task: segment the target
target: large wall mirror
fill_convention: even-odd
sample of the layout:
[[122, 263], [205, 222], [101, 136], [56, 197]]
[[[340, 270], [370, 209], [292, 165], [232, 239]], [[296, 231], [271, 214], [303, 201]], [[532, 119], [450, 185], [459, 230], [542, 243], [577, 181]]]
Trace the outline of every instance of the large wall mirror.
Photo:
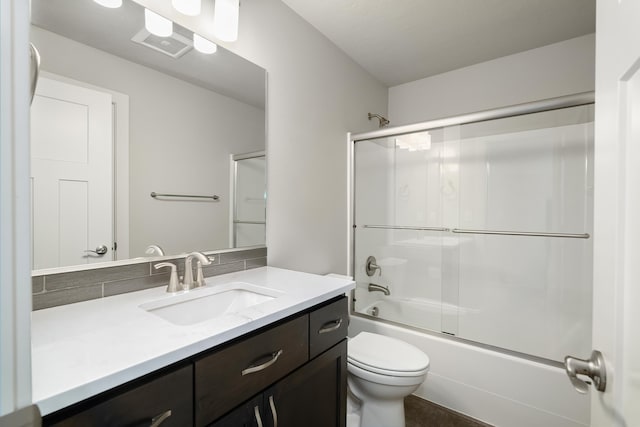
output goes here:
[[172, 36], [158, 37], [145, 30], [145, 9], [132, 1], [125, 0], [121, 8], [111, 9], [89, 0], [32, 0], [32, 41], [41, 55], [40, 77], [31, 110], [33, 270], [159, 255], [159, 247], [167, 256], [189, 252], [264, 245], [266, 196], [265, 177], [265, 118], [266, 70], [218, 46], [216, 53], [202, 53], [193, 47], [193, 33], [173, 23]]

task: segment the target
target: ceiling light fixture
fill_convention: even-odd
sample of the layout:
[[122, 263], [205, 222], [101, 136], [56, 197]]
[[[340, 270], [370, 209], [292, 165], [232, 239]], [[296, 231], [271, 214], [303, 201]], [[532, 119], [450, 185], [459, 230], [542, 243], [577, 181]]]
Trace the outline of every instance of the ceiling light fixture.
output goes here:
[[193, 45], [196, 50], [201, 53], [206, 54], [214, 54], [217, 50], [217, 45], [210, 41], [195, 33], [193, 35]]
[[216, 37], [224, 41], [232, 42], [237, 40], [238, 34], [239, 12], [239, 0], [215, 0], [213, 30]]
[[201, 0], [172, 0], [172, 6], [179, 12], [185, 15], [192, 16], [198, 16], [201, 12]]
[[170, 36], [173, 32], [173, 22], [170, 20], [161, 16], [154, 12], [148, 9], [145, 9], [145, 28], [151, 33], [157, 36], [162, 37], [166, 37]]
[[104, 7], [111, 8], [118, 8], [122, 6], [122, 0], [94, 0], [96, 3]]

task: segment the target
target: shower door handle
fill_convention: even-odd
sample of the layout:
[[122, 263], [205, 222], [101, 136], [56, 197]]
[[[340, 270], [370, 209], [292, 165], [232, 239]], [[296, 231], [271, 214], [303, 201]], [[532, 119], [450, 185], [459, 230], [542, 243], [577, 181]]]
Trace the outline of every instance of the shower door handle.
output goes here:
[[591, 383], [578, 378], [578, 375], [584, 375], [589, 377], [593, 382], [594, 387], [600, 392], [604, 392], [606, 388], [606, 371], [604, 358], [600, 351], [593, 350], [590, 359], [580, 359], [570, 356], [566, 356], [564, 364], [566, 372], [570, 380], [576, 391], [582, 394], [586, 394]]

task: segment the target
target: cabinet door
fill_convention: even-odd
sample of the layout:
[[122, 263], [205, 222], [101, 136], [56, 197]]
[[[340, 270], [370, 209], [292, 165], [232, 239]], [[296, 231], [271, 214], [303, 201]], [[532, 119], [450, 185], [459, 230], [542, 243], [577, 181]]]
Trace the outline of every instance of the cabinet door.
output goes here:
[[105, 427], [140, 426], [183, 427], [193, 425], [193, 369], [192, 364], [182, 368], [141, 383], [125, 391], [114, 391], [111, 397], [99, 398], [97, 403], [80, 404], [80, 408], [70, 414], [66, 411], [50, 415], [42, 421], [44, 426], [77, 427], [98, 426]]
[[263, 393], [265, 418], [264, 427], [344, 427], [346, 423], [347, 353], [347, 341], [344, 340], [294, 372]]
[[232, 411], [214, 423], [209, 425], [208, 427], [257, 427], [264, 426], [263, 419], [264, 421], [265, 413], [263, 407], [263, 396], [260, 394]]

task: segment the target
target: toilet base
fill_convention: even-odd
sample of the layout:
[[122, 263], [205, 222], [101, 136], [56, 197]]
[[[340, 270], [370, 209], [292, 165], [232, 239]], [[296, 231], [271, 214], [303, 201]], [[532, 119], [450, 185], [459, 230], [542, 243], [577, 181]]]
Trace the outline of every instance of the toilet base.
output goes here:
[[361, 420], [360, 426], [364, 427], [405, 427], [405, 419], [404, 404], [403, 400], [396, 400], [392, 401], [364, 402], [362, 405]]
[[[357, 378], [349, 377], [348, 381], [347, 404], [347, 427], [405, 427], [404, 396], [408, 395], [417, 388], [417, 386], [407, 387], [387, 387], [380, 389], [389, 391], [395, 389], [397, 394], [396, 398], [390, 399], [387, 397], [382, 398], [378, 393], [370, 394], [365, 394], [362, 388], [362, 380]], [[380, 391], [379, 385], [369, 383], [368, 391]], [[360, 398], [358, 394], [363, 395], [364, 398]]]

